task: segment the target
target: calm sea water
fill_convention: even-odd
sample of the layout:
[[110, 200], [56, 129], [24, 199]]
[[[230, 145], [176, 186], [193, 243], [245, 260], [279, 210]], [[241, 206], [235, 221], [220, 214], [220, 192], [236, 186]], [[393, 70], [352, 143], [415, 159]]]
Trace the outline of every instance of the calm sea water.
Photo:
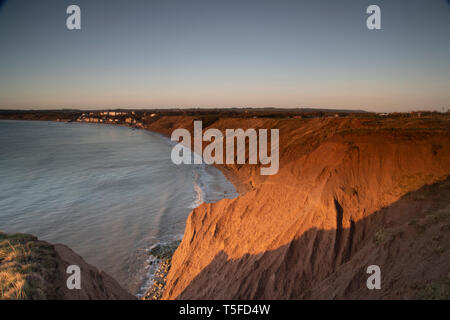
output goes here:
[[237, 195], [233, 187], [216, 168], [204, 165], [178, 166], [171, 163], [170, 154], [173, 144], [168, 138], [143, 130], [136, 130], [124, 127], [104, 125], [29, 121], [0, 121], [0, 231], [30, 233], [50, 242], [67, 244], [88, 262], [109, 273], [131, 292], [137, 294], [150, 278], [147, 249], [156, 244], [181, 239], [189, 212], [202, 202], [214, 202], [224, 198], [231, 198]]

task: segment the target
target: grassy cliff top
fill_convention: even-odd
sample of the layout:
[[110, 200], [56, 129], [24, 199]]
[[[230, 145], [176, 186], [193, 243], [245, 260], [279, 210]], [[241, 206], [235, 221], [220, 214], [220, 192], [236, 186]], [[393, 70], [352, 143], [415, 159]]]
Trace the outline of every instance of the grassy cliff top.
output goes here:
[[0, 299], [49, 299], [52, 295], [50, 283], [54, 281], [58, 265], [57, 255], [53, 246], [43, 241], [40, 241], [34, 236], [26, 234], [13, 234], [9, 235], [0, 232]]

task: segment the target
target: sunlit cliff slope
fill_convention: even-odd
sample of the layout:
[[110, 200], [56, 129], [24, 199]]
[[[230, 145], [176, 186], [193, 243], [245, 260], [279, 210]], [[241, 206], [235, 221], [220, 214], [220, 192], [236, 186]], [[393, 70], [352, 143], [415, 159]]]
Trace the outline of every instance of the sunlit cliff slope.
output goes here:
[[[381, 117], [367, 118], [263, 119], [215, 119], [203, 126], [223, 130], [227, 128], [280, 128], [280, 171], [274, 176], [261, 176], [256, 165], [217, 165], [234, 182], [242, 194], [236, 199], [201, 205], [190, 214], [182, 243], [174, 254], [163, 299], [251, 299], [374, 298], [445, 298], [449, 288], [450, 254], [450, 198], [450, 122], [447, 116], [424, 118], [397, 118]], [[192, 129], [192, 118], [164, 117], [148, 125], [148, 129], [167, 134], [179, 127]], [[368, 265], [377, 265], [381, 267], [382, 281], [381, 290], [368, 290], [366, 285]]]

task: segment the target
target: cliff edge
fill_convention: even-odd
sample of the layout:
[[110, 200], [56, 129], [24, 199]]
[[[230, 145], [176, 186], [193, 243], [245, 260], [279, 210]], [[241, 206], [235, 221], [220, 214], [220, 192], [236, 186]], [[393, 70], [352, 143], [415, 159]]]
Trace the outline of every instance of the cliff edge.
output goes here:
[[[238, 179], [244, 192], [237, 198], [199, 206], [189, 215], [183, 239], [173, 257], [163, 299], [326, 299], [449, 298], [450, 245], [449, 228], [450, 200], [448, 196], [450, 189], [450, 121], [447, 115], [426, 118], [360, 117], [299, 119], [216, 119], [205, 126], [222, 130], [229, 128], [280, 128], [280, 171], [274, 176], [260, 176], [258, 165], [217, 165], [234, 182]], [[192, 129], [192, 120], [185, 117], [163, 117], [148, 125], [148, 129], [168, 134], [177, 127]], [[382, 290], [368, 290], [366, 286], [366, 270], [369, 265], [380, 265], [382, 277]]]
[[[106, 300], [113, 299], [130, 300], [136, 298], [121, 287], [112, 277], [88, 264], [78, 255], [65, 245], [59, 244], [53, 245], [39, 240], [34, 236], [27, 234], [9, 234], [0, 233], [0, 299], [17, 299], [42, 300], [46, 299], [67, 300]], [[68, 290], [66, 283], [67, 279], [70, 275], [65, 272], [70, 264], [80, 266], [81, 274], [81, 289]]]

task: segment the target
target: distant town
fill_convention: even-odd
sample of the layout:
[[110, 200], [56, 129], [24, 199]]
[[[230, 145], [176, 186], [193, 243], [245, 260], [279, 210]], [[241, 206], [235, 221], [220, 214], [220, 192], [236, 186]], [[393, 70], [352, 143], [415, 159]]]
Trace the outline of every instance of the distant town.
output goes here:
[[103, 111], [101, 112], [85, 112], [80, 115], [76, 120], [78, 122], [98, 123], [121, 124], [126, 124], [134, 127], [143, 128], [144, 122], [148, 116], [151, 118], [158, 115], [155, 113], [148, 114], [144, 113], [142, 116], [141, 114], [137, 117], [135, 111], [128, 112], [116, 111]]
[[206, 126], [216, 121], [221, 118], [261, 118], [284, 119], [301, 119], [331, 117], [386, 118], [414, 118], [419, 117], [432, 118], [437, 115], [450, 115], [450, 112], [442, 113], [434, 111], [418, 111], [403, 113], [375, 113], [358, 110], [323, 109], [301, 108], [292, 109], [282, 108], [233, 108], [221, 109], [203, 108], [189, 109], [175, 108], [173, 109], [148, 109], [144, 110], [140, 109], [130, 110], [125, 109], [107, 110], [85, 110], [71, 109], [49, 110], [0, 110], [0, 120], [35, 120], [69, 122], [74, 122], [124, 125], [136, 128], [144, 128], [163, 117], [170, 116], [193, 117], [198, 120], [202, 120]]

